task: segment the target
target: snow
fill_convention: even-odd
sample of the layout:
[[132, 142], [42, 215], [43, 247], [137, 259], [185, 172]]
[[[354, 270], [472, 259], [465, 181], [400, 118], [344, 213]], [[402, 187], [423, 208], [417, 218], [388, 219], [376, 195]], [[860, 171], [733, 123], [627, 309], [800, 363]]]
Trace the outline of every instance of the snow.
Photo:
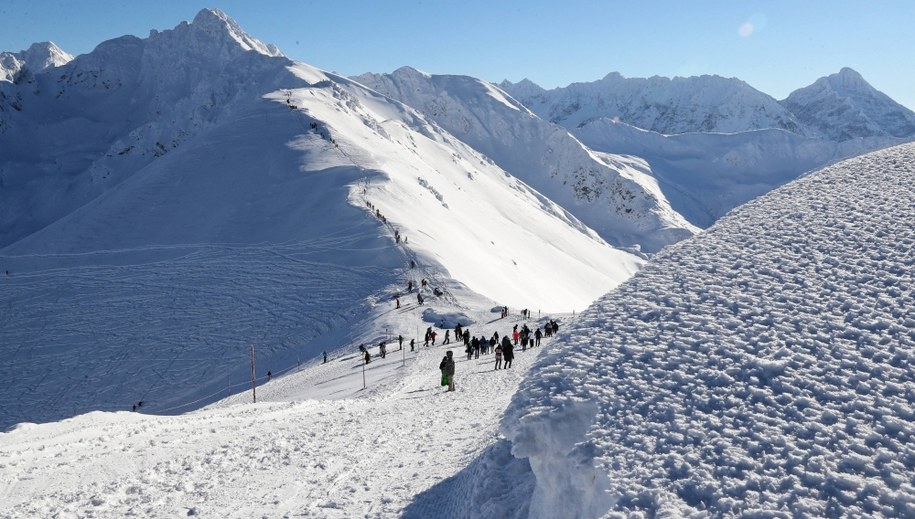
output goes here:
[[[915, 515], [913, 247], [915, 144], [855, 158], [794, 181], [731, 212], [708, 230], [667, 247], [650, 259], [612, 247], [578, 213], [509, 168], [511, 143], [547, 144], [557, 167], [572, 158], [596, 179], [614, 178], [637, 195], [631, 209], [645, 219], [614, 239], [641, 245], [655, 233], [693, 231], [661, 196], [672, 182], [641, 157], [588, 149], [566, 131], [546, 124], [510, 97], [476, 79], [400, 71], [418, 86], [442, 80], [453, 104], [416, 110], [355, 82], [289, 59], [248, 35], [221, 11], [206, 11], [172, 30], [106, 41], [93, 52], [19, 83], [0, 82], [0, 120], [0, 379], [0, 517], [10, 517], [532, 517], [910, 517]], [[561, 322], [561, 334], [516, 355], [512, 369], [494, 370], [492, 354], [470, 359], [442, 336], [460, 322], [476, 336], [506, 335], [516, 323], [542, 327], [549, 318]], [[737, 185], [768, 181], [751, 135], [737, 134], [711, 146], [707, 157], [732, 163]], [[677, 154], [700, 148], [703, 136], [666, 137], [621, 125], [621, 139], [659, 138]], [[449, 347], [457, 355], [457, 393], [440, 387], [438, 363]], [[482, 152], [485, 135], [510, 135], [521, 128], [531, 138], [505, 141]], [[473, 132], [457, 133], [454, 112], [480, 118]], [[429, 326], [440, 335], [428, 349], [419, 339]], [[795, 139], [782, 130], [764, 130], [765, 139]], [[368, 347], [373, 360], [363, 365], [359, 345]]]
[[[533, 483], [516, 477], [527, 473], [523, 461], [513, 460], [497, 430], [498, 418], [540, 350], [550, 347], [551, 339], [544, 339], [541, 347], [517, 353], [513, 368], [495, 371], [491, 354], [467, 361], [460, 347], [442, 345], [442, 329], [436, 345], [398, 352], [395, 340], [383, 360], [372, 346], [373, 360], [364, 368], [367, 388], [363, 389], [362, 363], [356, 347], [337, 350], [324, 365], [315, 359], [288, 373], [259, 381], [254, 404], [251, 389], [202, 410], [179, 416], [160, 416], [130, 412], [94, 412], [53, 423], [20, 425], [0, 436], [0, 515], [7, 517], [93, 516], [97, 517], [201, 515], [223, 517], [282, 516], [321, 517], [425, 517], [444, 513], [454, 517], [521, 517]], [[475, 336], [509, 333], [518, 316], [503, 321], [488, 311], [471, 314], [465, 323]], [[438, 363], [448, 347], [455, 351], [457, 393], [446, 393], [439, 385]], [[399, 313], [397, 323], [411, 328], [421, 321], [422, 308], [413, 306]], [[478, 477], [453, 479], [453, 475], [469, 465], [477, 467]], [[437, 487], [448, 487], [445, 497]]]
[[[258, 363], [278, 372], [329, 351], [379, 339], [396, 296], [415, 304], [415, 288], [424, 278], [443, 295], [426, 294], [441, 315], [460, 315], [472, 300], [478, 309], [499, 306], [566, 313], [581, 309], [640, 269], [645, 259], [613, 247], [549, 199], [496, 166], [415, 111], [348, 80], [287, 59], [244, 50], [229, 25], [214, 14], [200, 14], [205, 26], [187, 23], [144, 39], [128, 37], [111, 40], [48, 75], [36, 75], [37, 88], [22, 86], [23, 109], [10, 119], [13, 130], [0, 135], [3, 160], [1, 193], [0, 304], [4, 310], [0, 338], [7, 360], [0, 369], [7, 388], [0, 395], [0, 426], [58, 420], [94, 410], [124, 410], [143, 400], [148, 412], [173, 413], [196, 409], [244, 388], [250, 345], [255, 346]], [[433, 317], [421, 316], [404, 333], [416, 338], [416, 327]], [[226, 34], [213, 32], [213, 17]]]
[[627, 157], [611, 153], [597, 153], [584, 146], [565, 129], [547, 122], [531, 112], [494, 85], [467, 76], [429, 75], [404, 66], [391, 74], [364, 74], [353, 79], [421, 111], [424, 115], [492, 161], [507, 172], [520, 179], [569, 212], [611, 244], [623, 248], [653, 253], [670, 244], [690, 236], [698, 230], [672, 208], [658, 186], [647, 163], [636, 157]]
[[536, 480], [531, 517], [611, 517], [802, 516], [911, 517], [915, 512], [915, 420], [913, 282], [915, 145], [904, 145], [849, 160], [802, 178], [735, 210], [703, 234], [664, 250], [631, 280], [599, 300], [559, 334], [559, 345], [540, 358], [502, 418], [502, 428], [516, 456], [528, 458]]
[[915, 113], [894, 101], [868, 84], [858, 72], [846, 67], [836, 74], [821, 78], [811, 85], [793, 92], [781, 103], [794, 113], [803, 124], [829, 139], [842, 141], [878, 136], [910, 138], [915, 134]]
[[684, 78], [625, 78], [615, 72], [598, 81], [545, 91], [527, 80], [516, 84], [502, 82], [501, 87], [542, 118], [561, 124], [593, 151], [638, 156], [647, 163], [646, 173], [654, 177], [671, 209], [698, 227], [708, 227], [728, 211], [805, 173], [850, 157], [915, 139], [915, 114], [868, 84], [856, 71], [846, 68], [838, 73], [818, 80], [813, 85], [797, 90], [781, 103], [738, 80], [711, 76]]

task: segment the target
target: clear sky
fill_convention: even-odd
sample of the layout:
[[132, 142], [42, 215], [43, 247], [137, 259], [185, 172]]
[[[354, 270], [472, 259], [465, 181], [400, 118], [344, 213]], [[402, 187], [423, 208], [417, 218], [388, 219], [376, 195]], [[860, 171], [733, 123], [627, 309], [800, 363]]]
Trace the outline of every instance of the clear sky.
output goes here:
[[468, 75], [494, 82], [527, 78], [546, 88], [596, 80], [613, 71], [632, 77], [714, 74], [739, 78], [778, 99], [846, 66], [859, 71], [873, 86], [915, 110], [915, 1], [911, 0], [657, 0], [626, 1], [606, 0], [437, 0], [215, 0], [206, 3], [195, 0], [0, 0], [0, 50], [21, 51], [34, 42], [51, 40], [71, 54], [89, 53], [99, 42], [126, 34], [146, 37], [150, 29], [170, 29], [208, 6], [222, 9], [254, 37], [277, 46], [290, 57], [343, 75], [392, 71], [405, 64], [431, 73]]

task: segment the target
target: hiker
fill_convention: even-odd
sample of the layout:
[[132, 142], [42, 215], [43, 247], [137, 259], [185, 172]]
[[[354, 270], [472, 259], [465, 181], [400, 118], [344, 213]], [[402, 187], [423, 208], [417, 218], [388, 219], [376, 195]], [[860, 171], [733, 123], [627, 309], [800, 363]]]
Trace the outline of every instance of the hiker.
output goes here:
[[326, 363], [327, 361], [327, 355], [325, 350], [323, 353], [323, 363]]
[[535, 332], [535, 346], [540, 346], [541, 340], [543, 334], [540, 328], [538, 327]]
[[269, 382], [271, 380], [272, 376], [272, 372], [270, 371], [268, 371], [267, 374], [267, 381]]
[[379, 345], [379, 351], [381, 358], [385, 358], [386, 356], [386, 345], [384, 341], [381, 341]]
[[441, 381], [439, 385], [444, 386], [448, 385], [448, 377], [445, 370], [448, 358], [446, 354], [440, 363], [439, 367], [441, 375]]
[[473, 353], [476, 352], [476, 358], [479, 358], [479, 350], [480, 346], [479, 339], [475, 337], [472, 337], [470, 346], [467, 350], [468, 360], [470, 360]]
[[455, 363], [453, 359], [453, 354], [451, 350], [446, 351], [446, 356], [443, 360], [441, 366], [444, 374], [447, 378], [448, 387], [448, 391], [455, 391], [455, 384], [454, 380], [455, 368]]
[[400, 307], [400, 301], [399, 297], [397, 297], [395, 298], [396, 302], [396, 309], [399, 309]]
[[496, 370], [500, 369], [502, 362], [502, 349], [501, 345], [496, 345], [495, 350], [495, 368]]
[[463, 341], [465, 345], [466, 346], [470, 344], [470, 338], [469, 329], [465, 329], [463, 332]]
[[424, 301], [424, 299], [421, 293], [418, 292], [417, 295], [417, 300], [419, 305], [423, 305]]
[[504, 336], [502, 340], [502, 346], [504, 362], [504, 368], [510, 368], [511, 366], [514, 355], [513, 354], [513, 346], [511, 340], [509, 340], [508, 336]]
[[399, 349], [398, 351], [402, 350], [403, 343], [403, 339], [402, 335], [398, 335]]
[[551, 337], [552, 333], [552, 324], [548, 321], [544, 326], [544, 332], [546, 337]]
[[443, 343], [441, 344], [446, 345], [450, 343], [450, 334], [451, 330], [450, 329], [446, 329], [446, 331]]
[[512, 338], [515, 346], [516, 345], [517, 345], [519, 340], [520, 334], [517, 328], [517, 325], [515, 325], [512, 332]]
[[370, 363], [370, 361], [371, 357], [369, 352], [367, 350], [363, 349], [364, 353], [364, 363], [366, 364]]
[[411, 339], [410, 344], [410, 351], [413, 352], [414, 352], [415, 343], [415, 339]]

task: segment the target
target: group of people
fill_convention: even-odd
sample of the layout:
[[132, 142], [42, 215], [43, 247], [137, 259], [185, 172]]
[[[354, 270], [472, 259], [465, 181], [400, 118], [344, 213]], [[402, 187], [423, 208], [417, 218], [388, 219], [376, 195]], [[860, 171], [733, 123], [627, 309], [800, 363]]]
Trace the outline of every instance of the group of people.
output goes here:
[[[540, 346], [543, 336], [550, 337], [558, 331], [559, 326], [552, 318], [544, 326], [543, 330], [538, 326], [533, 332], [527, 324], [513, 326], [511, 334], [501, 335], [497, 332], [487, 339], [484, 335], [477, 337], [471, 335], [469, 329], [459, 322], [453, 330], [455, 341], [463, 342], [467, 360], [479, 359], [480, 355], [494, 354], [494, 370], [511, 368], [514, 357], [515, 347], [520, 345], [522, 350]], [[455, 371], [455, 364], [452, 350], [448, 350], [442, 360], [439, 367], [442, 376], [440, 385], [448, 387], [448, 391], [455, 391], [454, 375]], [[438, 335], [436, 330], [430, 325], [424, 333], [424, 347], [434, 346]], [[371, 355], [361, 343], [359, 348], [363, 355], [365, 364], [370, 363]], [[446, 328], [443, 345], [451, 344], [451, 329]], [[379, 354], [383, 359], [386, 355], [386, 345], [383, 340], [379, 345]], [[415, 351], [415, 339], [410, 340], [410, 352]], [[397, 340], [403, 349], [403, 338], [401, 334]], [[439, 326], [444, 327], [444, 319]], [[503, 311], [508, 309], [504, 306]]]

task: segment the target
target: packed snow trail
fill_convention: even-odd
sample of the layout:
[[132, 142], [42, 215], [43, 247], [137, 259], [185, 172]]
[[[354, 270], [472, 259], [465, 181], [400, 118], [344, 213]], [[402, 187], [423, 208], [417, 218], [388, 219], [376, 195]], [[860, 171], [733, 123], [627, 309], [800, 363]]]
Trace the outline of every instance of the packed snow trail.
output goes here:
[[[385, 518], [400, 515], [415, 497], [486, 455], [508, 457], [497, 430], [498, 419], [539, 352], [549, 348], [552, 339], [544, 339], [541, 347], [522, 352], [518, 346], [513, 368], [495, 371], [493, 354], [467, 361], [462, 344], [441, 345], [444, 330], [440, 330], [436, 345], [403, 355], [394, 343], [385, 359], [375, 355], [366, 368], [380, 372], [368, 375], [369, 389], [362, 391], [361, 360], [357, 352], [337, 356], [326, 363], [310, 362], [301, 371], [274, 379], [258, 388], [258, 404], [250, 403], [251, 393], [236, 395], [211, 407], [181, 416], [156, 416], [125, 412], [94, 412], [56, 423], [20, 425], [0, 438], [0, 518], [71, 516], [100, 517], [198, 515], [204, 517], [305, 517], [328, 518], [369, 517]], [[477, 336], [510, 333], [512, 324], [524, 321], [494, 318], [488, 311], [471, 316], [470, 332]], [[514, 493], [503, 482], [487, 492], [506, 491], [501, 510], [524, 511], [532, 484], [523, 478], [513, 481]], [[457, 392], [447, 393], [439, 384], [439, 363], [447, 348], [455, 351]], [[412, 516], [459, 516], [468, 503], [446, 502], [414, 506]], [[358, 396], [333, 400], [288, 400], [290, 395], [337, 392]], [[464, 496], [486, 491], [473, 480], [459, 482]]]
[[665, 250], [635, 277], [588, 308], [532, 370], [502, 421], [514, 455], [528, 457], [538, 482], [531, 505], [532, 517], [655, 516], [680, 517], [915, 517], [915, 219], [915, 143], [851, 159], [809, 175], [736, 210], [705, 233]]

